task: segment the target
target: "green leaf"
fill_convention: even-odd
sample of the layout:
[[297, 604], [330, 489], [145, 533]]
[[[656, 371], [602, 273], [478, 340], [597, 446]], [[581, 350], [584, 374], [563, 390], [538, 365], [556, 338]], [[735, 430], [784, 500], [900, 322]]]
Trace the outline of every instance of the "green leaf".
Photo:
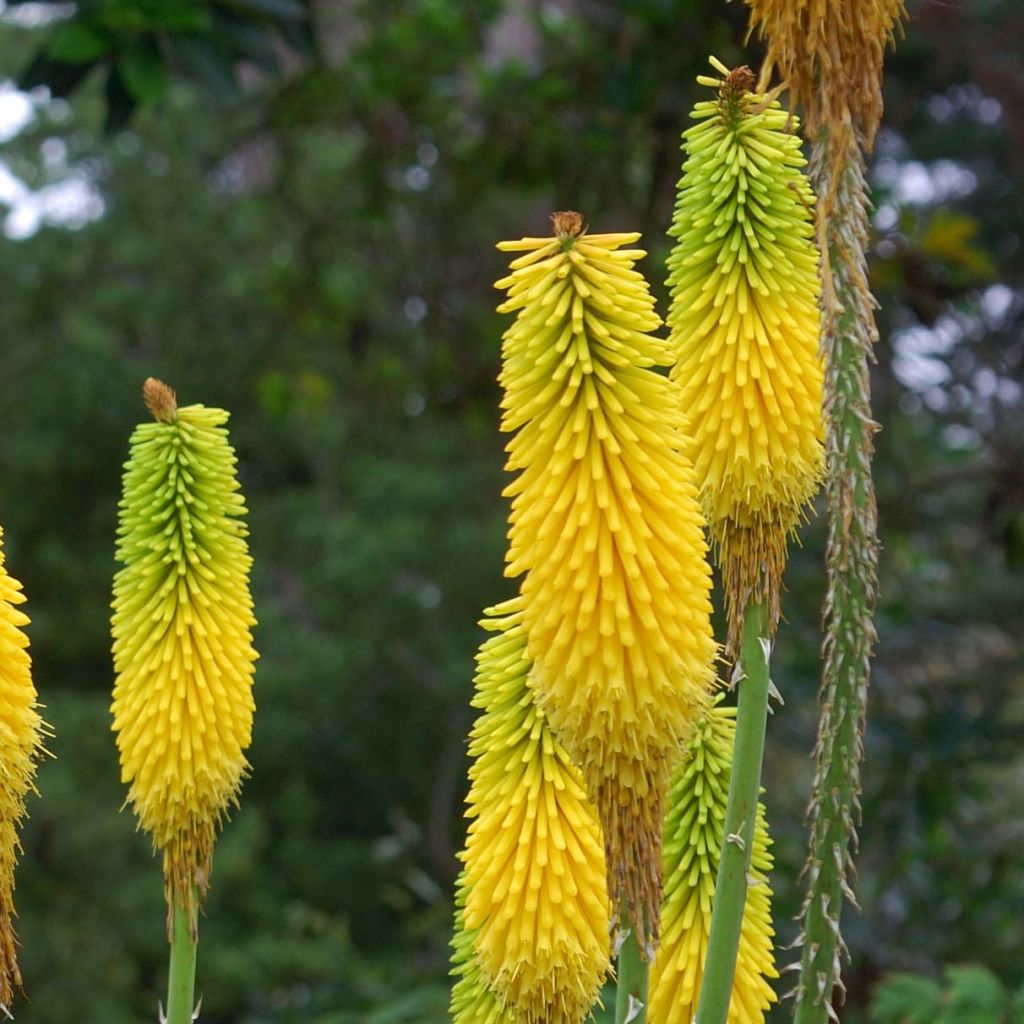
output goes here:
[[117, 66], [111, 66], [105, 86], [106, 114], [104, 125], [104, 132], [109, 135], [117, 133], [127, 128], [136, 105], [135, 99], [129, 90]]
[[118, 57], [116, 66], [128, 90], [137, 101], [144, 104], [156, 103], [165, 93], [167, 88], [167, 78], [165, 66], [155, 47], [139, 46], [125, 52]]
[[306, 56], [313, 56], [316, 51], [316, 45], [313, 28], [309, 21], [283, 20], [277, 24], [278, 33], [287, 46], [297, 53]]
[[1013, 998], [1010, 1020], [1011, 1024], [1024, 1024], [1024, 985], [1022, 985]]
[[875, 1024], [933, 1024], [939, 1012], [941, 997], [939, 986], [932, 980], [910, 973], [896, 973], [890, 975], [876, 988], [869, 1012], [870, 1020]]
[[35, 57], [18, 79], [18, 88], [26, 92], [41, 86], [48, 88], [54, 98], [63, 98], [69, 95], [81, 82], [91, 70], [96, 62], [90, 62], [82, 64], [71, 64], [50, 59], [42, 50]]
[[208, 30], [210, 22], [209, 14], [205, 0], [160, 0], [156, 2], [149, 0], [104, 0], [101, 17], [103, 24], [114, 30], [115, 34], [141, 34], [160, 31], [173, 32], [195, 31], [200, 32]]
[[53, 60], [71, 64], [79, 64], [92, 62], [108, 53], [112, 47], [112, 39], [107, 35], [88, 23], [77, 21], [73, 21], [61, 26], [50, 40], [45, 51]]
[[1009, 1011], [1009, 996], [998, 978], [987, 968], [977, 965], [949, 966], [945, 973], [947, 984], [946, 1003], [942, 1017], [943, 1024], [1004, 1024]]
[[238, 10], [258, 13], [291, 20], [306, 20], [309, 15], [305, 5], [299, 0], [227, 0], [225, 6]]
[[447, 986], [427, 984], [400, 995], [376, 1007], [366, 1018], [366, 1024], [413, 1024], [435, 1014], [440, 1018], [444, 1014], [448, 1004], [448, 991]]
[[183, 35], [170, 40], [174, 51], [191, 74], [198, 79], [219, 99], [236, 99], [240, 93], [233, 62], [223, 50], [210, 40], [201, 36], [191, 35]]
[[232, 47], [238, 56], [253, 63], [271, 73], [279, 72], [278, 47], [275, 33], [251, 21], [222, 15], [217, 20], [217, 28], [219, 33]]

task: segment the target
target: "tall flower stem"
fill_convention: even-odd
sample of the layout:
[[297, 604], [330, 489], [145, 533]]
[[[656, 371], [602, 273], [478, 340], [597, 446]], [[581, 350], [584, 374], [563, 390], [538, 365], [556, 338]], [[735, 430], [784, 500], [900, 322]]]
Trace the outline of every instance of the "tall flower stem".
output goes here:
[[615, 1016], [615, 1024], [646, 1024], [647, 1016], [649, 963], [642, 953], [637, 930], [624, 905], [621, 912], [621, 923], [625, 937], [619, 951], [618, 962]]
[[198, 938], [197, 929], [193, 929], [192, 916], [180, 902], [174, 901], [168, 985], [167, 1024], [189, 1024], [193, 1021], [195, 980]]
[[696, 1022], [700, 1024], [725, 1024], [728, 1014], [747, 889], [762, 766], [769, 693], [770, 618], [764, 603], [750, 601], [745, 610], [740, 637], [739, 690], [734, 758], [723, 832], [723, 844], [715, 892], [713, 913]]
[[[819, 194], [835, 196], [822, 231], [832, 285], [825, 290], [823, 345], [827, 360], [826, 394], [829, 534], [827, 554], [828, 590], [824, 609], [823, 672], [819, 701], [821, 713], [815, 750], [816, 768], [809, 811], [810, 836], [802, 917], [803, 948], [795, 1014], [795, 1024], [823, 1024], [828, 1019], [833, 988], [841, 985], [841, 961], [846, 952], [839, 925], [844, 899], [857, 904], [847, 880], [859, 817], [860, 769], [871, 657], [876, 635], [873, 618], [877, 585], [877, 514], [871, 470], [875, 424], [871, 417], [868, 367], [875, 330], [864, 255], [869, 231], [863, 156], [851, 132], [832, 139], [822, 131], [812, 149], [811, 174]], [[829, 180], [834, 168], [840, 168], [838, 181]], [[837, 161], [835, 147], [846, 149]]]

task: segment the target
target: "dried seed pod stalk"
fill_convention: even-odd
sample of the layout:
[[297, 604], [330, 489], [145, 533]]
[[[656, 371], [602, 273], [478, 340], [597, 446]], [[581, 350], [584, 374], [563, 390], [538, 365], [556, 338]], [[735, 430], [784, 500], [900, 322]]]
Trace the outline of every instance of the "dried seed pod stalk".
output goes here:
[[587, 234], [578, 213], [555, 214], [555, 237], [504, 242], [498, 248], [522, 252], [498, 286], [510, 294], [498, 311], [518, 313], [503, 339], [503, 430], [512, 433], [507, 468], [518, 475], [504, 493], [512, 498], [507, 576], [520, 576], [527, 644], [535, 666], [532, 682], [540, 708], [584, 775], [599, 812], [606, 846], [610, 895], [617, 902], [623, 898], [646, 940], [656, 934], [661, 885], [661, 799], [682, 747], [706, 702], [715, 651], [710, 625], [710, 575], [692, 467], [682, 452], [682, 405], [678, 388], [655, 369], [672, 363], [667, 344], [649, 333], [660, 325], [645, 281], [633, 267], [644, 251], [629, 248], [638, 234]]
[[204, 893], [209, 880], [216, 829], [237, 798], [248, 765], [243, 751], [250, 745], [253, 714], [252, 680], [256, 656], [250, 631], [255, 622], [248, 581], [251, 562], [246, 543], [245, 506], [235, 474], [235, 458], [224, 427], [228, 413], [198, 405], [177, 409], [173, 391], [150, 377], [143, 392], [155, 420], [135, 428], [125, 469], [116, 554], [123, 566], [115, 576], [112, 625], [115, 679], [111, 711], [129, 801], [162, 855], [169, 912], [176, 905], [186, 909], [195, 928], [196, 892]]
[[804, 174], [799, 139], [789, 131], [791, 117], [769, 96], [750, 91], [754, 78], [747, 67], [731, 71], [712, 59], [724, 77], [698, 80], [717, 89], [717, 98], [697, 103], [691, 116], [698, 122], [684, 134], [685, 160], [671, 234], [676, 241], [668, 262], [672, 301], [668, 321], [676, 361], [672, 376], [679, 382], [690, 423], [692, 457], [709, 526], [718, 545], [726, 591], [730, 652], [736, 652], [740, 618], [749, 600], [767, 603], [773, 630], [779, 616], [779, 593], [786, 555], [786, 541], [819, 486], [823, 469], [822, 367], [819, 355], [818, 262], [811, 221], [814, 199]]
[[[807, 133], [813, 141], [823, 130], [835, 136], [846, 136], [856, 131], [865, 147], [871, 149], [882, 111], [881, 78], [884, 53], [905, 13], [903, 0], [859, 0], [845, 4], [831, 0], [745, 0], [751, 9], [750, 28], [767, 41], [765, 74], [774, 67], [790, 90], [793, 106], [803, 107]], [[837, 138], [836, 157], [847, 150], [847, 140]], [[833, 193], [818, 191], [830, 208]], [[831, 170], [838, 171], [842, 163], [835, 163]]]
[[594, 808], [588, 803], [582, 780], [535, 705], [527, 681], [530, 671], [521, 600], [517, 598], [490, 609], [482, 625], [492, 633], [479, 650], [474, 705], [483, 710], [471, 733], [471, 781], [467, 813], [471, 820], [465, 851], [463, 929], [474, 934], [473, 946], [480, 969], [499, 1000], [511, 1008], [517, 1024], [580, 1024], [590, 1012], [609, 969], [611, 910], [606, 891], [605, 866], [599, 826]]
[[845, 949], [839, 924], [844, 900], [855, 902], [849, 881], [859, 813], [860, 771], [871, 657], [876, 636], [873, 620], [877, 588], [878, 543], [876, 506], [871, 466], [876, 425], [871, 417], [869, 363], [877, 336], [866, 266], [870, 206], [865, 183], [865, 153], [872, 148], [882, 111], [882, 68], [884, 52], [905, 13], [902, 0], [866, 0], [852, 5], [819, 0], [746, 0], [751, 9], [751, 27], [768, 40], [766, 71], [774, 64], [790, 86], [794, 103], [804, 107], [806, 131], [812, 143], [810, 175], [820, 199], [817, 231], [823, 259], [823, 349], [827, 367], [825, 406], [827, 424], [828, 588], [823, 615], [823, 666], [815, 777], [809, 814], [811, 827], [803, 915], [803, 951], [795, 1017], [798, 1024], [820, 1024], [832, 1014], [833, 989], [842, 994], [841, 961]]
[[[659, 952], [651, 973], [648, 1024], [689, 1024], [695, 1017], [707, 950], [714, 893], [719, 865], [736, 730], [735, 708], [715, 704], [700, 723], [689, 746], [688, 759], [677, 774], [668, 795], [665, 828], [665, 883]], [[728, 1018], [730, 1024], [761, 1024], [768, 1009], [777, 998], [768, 980], [777, 977], [772, 946], [771, 890], [767, 880], [773, 864], [763, 804], [757, 808], [746, 899]]]
[[7, 573], [2, 543], [3, 533], [0, 529], [0, 1008], [10, 1008], [14, 988], [22, 986], [16, 953], [17, 939], [14, 927], [14, 874], [19, 850], [18, 829], [26, 814], [25, 797], [34, 787], [36, 765], [43, 752], [43, 740], [48, 730], [38, 711], [37, 694], [32, 681], [28, 639], [22, 629], [30, 620], [18, 607], [25, 601], [21, 584]]

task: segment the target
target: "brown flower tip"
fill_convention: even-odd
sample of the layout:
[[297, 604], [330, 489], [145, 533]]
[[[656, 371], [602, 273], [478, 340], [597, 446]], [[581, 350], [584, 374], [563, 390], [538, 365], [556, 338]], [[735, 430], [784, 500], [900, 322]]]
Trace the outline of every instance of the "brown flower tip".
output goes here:
[[741, 65], [730, 71], [724, 80], [721, 90], [723, 98], [730, 99], [736, 98], [753, 89], [755, 82], [755, 76], [749, 66]]
[[560, 211], [552, 214], [551, 219], [555, 233], [559, 240], [563, 242], [572, 241], [579, 237], [584, 231], [584, 223], [583, 216], [575, 211]]
[[175, 391], [158, 379], [149, 376], [143, 386], [143, 396], [145, 404], [150, 413], [160, 422], [173, 422], [177, 415], [177, 405]]

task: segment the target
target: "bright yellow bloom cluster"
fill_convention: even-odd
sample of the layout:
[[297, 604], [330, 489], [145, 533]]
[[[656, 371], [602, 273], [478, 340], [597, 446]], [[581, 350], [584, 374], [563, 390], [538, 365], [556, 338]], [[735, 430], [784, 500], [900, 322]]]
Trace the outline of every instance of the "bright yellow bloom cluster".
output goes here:
[[130, 784], [129, 797], [143, 827], [163, 853], [167, 897], [195, 913], [194, 890], [206, 891], [216, 830], [236, 798], [248, 766], [243, 751], [250, 745], [254, 707], [251, 686], [256, 655], [250, 631], [255, 622], [248, 581], [251, 559], [246, 545], [245, 505], [235, 473], [236, 460], [225, 429], [228, 413], [198, 405], [177, 409], [171, 389], [150, 378], [144, 393], [156, 420], [137, 427], [132, 436], [119, 518], [117, 558], [125, 566], [115, 576], [112, 626], [115, 679], [112, 708], [124, 782]]
[[660, 323], [645, 281], [633, 266], [645, 252], [631, 248], [638, 234], [586, 234], [579, 213], [555, 214], [556, 236], [500, 243], [499, 249], [524, 253], [511, 263], [512, 274], [496, 284], [510, 295], [498, 311], [518, 313], [503, 338], [503, 431], [512, 432], [507, 469], [518, 474], [504, 492], [512, 498], [507, 576], [522, 575], [524, 617], [538, 703], [585, 778], [599, 811], [608, 853], [609, 883], [615, 899], [624, 894], [635, 918], [655, 933], [660, 892], [660, 801], [682, 746], [705, 705], [716, 650], [710, 627], [710, 577], [701, 515], [691, 465], [681, 452], [683, 417], [679, 388], [655, 369], [673, 362], [666, 343], [650, 334]]
[[28, 639], [22, 629], [30, 619], [18, 608], [25, 600], [20, 583], [9, 575], [5, 566], [0, 529], [0, 1006], [10, 1007], [14, 988], [22, 985], [16, 954], [17, 940], [14, 929], [14, 875], [19, 845], [17, 830], [26, 813], [25, 798], [29, 790], [33, 789], [36, 764], [43, 751], [43, 739], [46, 728], [38, 712], [37, 695], [32, 681]]
[[751, 27], [768, 40], [767, 67], [775, 66], [790, 89], [794, 107], [802, 104], [812, 138], [826, 125], [831, 133], [853, 126], [863, 135], [863, 141], [870, 150], [882, 111], [881, 76], [884, 51], [905, 12], [903, 0], [745, 0], [751, 9]]
[[483, 710], [471, 733], [470, 754], [473, 759], [467, 814], [471, 819], [465, 852], [463, 928], [475, 934], [474, 949], [481, 968], [496, 996], [514, 1009], [516, 1024], [579, 1024], [591, 1010], [610, 965], [609, 926], [611, 911], [606, 891], [604, 856], [596, 813], [587, 800], [581, 778], [535, 706], [527, 680], [531, 666], [527, 656], [521, 598], [491, 608], [482, 626], [492, 632], [479, 651], [474, 705]]
[[450, 1014], [453, 1024], [515, 1024], [514, 1012], [502, 1002], [492, 989], [481, 967], [475, 949], [476, 932], [467, 930], [464, 924], [464, 911], [466, 892], [464, 872], [456, 886], [456, 904], [455, 927], [452, 945], [451, 973], [454, 980], [451, 993]]
[[[670, 789], [665, 826], [665, 893], [662, 911], [661, 944], [650, 978], [648, 1024], [689, 1024], [695, 1017], [707, 950], [717, 875], [723, 840], [723, 827], [732, 767], [736, 709], [716, 704], [701, 722], [690, 745], [689, 757]], [[773, 864], [763, 805], [758, 804], [743, 921], [728, 1019], [731, 1024], [762, 1024], [766, 1011], [777, 998], [767, 979], [778, 977], [772, 949], [771, 892], [767, 879]]]
[[[699, 79], [719, 90], [717, 98], [697, 103], [691, 116], [698, 122], [684, 134], [685, 160], [671, 235], [677, 240], [668, 262], [672, 301], [668, 321], [676, 362], [672, 375], [680, 384], [693, 438], [689, 446], [709, 524], [721, 550], [733, 626], [750, 596], [768, 598], [777, 621], [778, 580], [785, 562], [785, 539], [819, 486], [823, 470], [822, 365], [818, 350], [820, 324], [818, 254], [813, 241], [812, 208], [814, 199], [804, 174], [799, 137], [790, 131], [790, 116], [766, 95], [749, 92], [753, 77], [746, 67], [733, 72], [712, 61], [727, 77]], [[754, 580], [762, 570], [769, 578], [765, 592], [758, 594]]]

